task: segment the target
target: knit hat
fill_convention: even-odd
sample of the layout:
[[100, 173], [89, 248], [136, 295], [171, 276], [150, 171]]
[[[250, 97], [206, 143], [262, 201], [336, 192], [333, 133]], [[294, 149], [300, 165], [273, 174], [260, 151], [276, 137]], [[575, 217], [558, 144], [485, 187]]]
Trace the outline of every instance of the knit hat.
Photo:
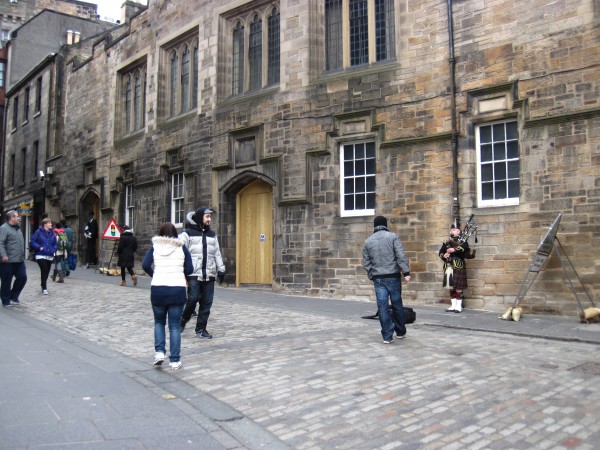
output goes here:
[[201, 207], [195, 212], [192, 218], [195, 223], [199, 225], [203, 223], [203, 216], [206, 214], [211, 214], [217, 212], [207, 207]]
[[382, 226], [387, 227], [387, 219], [383, 216], [376, 216], [374, 219], [374, 227]]

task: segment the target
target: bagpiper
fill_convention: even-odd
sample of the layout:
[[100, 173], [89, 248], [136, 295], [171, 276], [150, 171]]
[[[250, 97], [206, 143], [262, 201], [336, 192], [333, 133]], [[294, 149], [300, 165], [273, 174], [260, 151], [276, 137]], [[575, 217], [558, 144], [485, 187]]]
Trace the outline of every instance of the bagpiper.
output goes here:
[[444, 263], [443, 270], [443, 287], [449, 289], [450, 293], [451, 306], [446, 311], [450, 312], [461, 313], [464, 296], [463, 291], [468, 287], [465, 260], [470, 258], [471, 254], [467, 240], [462, 235], [463, 233], [458, 224], [456, 223], [450, 226], [450, 235], [448, 240], [444, 241], [438, 252], [440, 257]]

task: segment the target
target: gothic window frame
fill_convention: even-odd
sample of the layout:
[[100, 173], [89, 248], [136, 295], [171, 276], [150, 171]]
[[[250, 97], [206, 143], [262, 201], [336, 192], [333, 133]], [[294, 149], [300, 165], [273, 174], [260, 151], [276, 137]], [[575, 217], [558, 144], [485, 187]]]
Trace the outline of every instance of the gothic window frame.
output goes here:
[[120, 104], [119, 125], [119, 135], [123, 137], [134, 134], [144, 129], [146, 124], [147, 76], [147, 70], [146, 59], [144, 58], [119, 71], [119, 75], [120, 89], [119, 93], [120, 99], [119, 106]]
[[475, 126], [475, 134], [477, 165], [477, 195], [479, 207], [494, 207], [518, 205], [520, 200], [520, 177], [521, 173], [520, 162], [520, 150], [519, 146], [520, 136], [518, 122], [516, 118], [507, 119], [480, 123]]
[[340, 217], [347, 217], [370, 216], [375, 214], [376, 198], [376, 168], [377, 164], [376, 149], [377, 145], [375, 140], [371, 139], [360, 140], [343, 142], [339, 144], [340, 184]]
[[397, 44], [396, 6], [394, 0], [325, 0], [323, 8], [324, 20], [324, 68], [326, 72], [331, 71], [343, 70], [396, 60]]
[[223, 51], [221, 58], [220, 72], [224, 81], [221, 90], [222, 98], [235, 97], [258, 92], [279, 85], [281, 76], [281, 34], [279, 2], [268, 1], [257, 4], [251, 8], [239, 9], [224, 15], [226, 25], [221, 38]]
[[173, 40], [162, 47], [163, 59], [164, 59], [163, 70], [167, 81], [165, 90], [162, 97], [164, 102], [165, 119], [172, 119], [197, 110], [199, 102], [199, 41], [198, 28], [194, 29]]

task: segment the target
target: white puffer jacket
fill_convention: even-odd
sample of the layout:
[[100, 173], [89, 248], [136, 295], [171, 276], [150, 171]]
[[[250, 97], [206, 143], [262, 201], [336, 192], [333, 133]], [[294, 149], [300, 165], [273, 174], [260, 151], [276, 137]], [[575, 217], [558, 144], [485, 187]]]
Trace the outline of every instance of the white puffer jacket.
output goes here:
[[215, 232], [209, 229], [203, 229], [194, 224], [190, 224], [178, 237], [188, 249], [191, 255], [194, 268], [194, 272], [191, 276], [196, 277], [201, 281], [207, 281], [216, 279], [218, 272], [225, 273], [226, 269], [221, 255], [219, 243]]
[[154, 272], [152, 277], [151, 286], [175, 286], [186, 287], [186, 280], [183, 269], [184, 265], [185, 257], [181, 241], [175, 238], [156, 236], [152, 238], [153, 254]]

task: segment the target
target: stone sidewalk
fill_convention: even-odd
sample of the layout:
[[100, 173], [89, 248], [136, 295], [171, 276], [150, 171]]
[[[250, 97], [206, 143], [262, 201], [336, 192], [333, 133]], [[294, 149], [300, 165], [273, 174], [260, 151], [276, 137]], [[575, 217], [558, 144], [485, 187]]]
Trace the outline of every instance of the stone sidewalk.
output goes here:
[[[361, 315], [374, 313], [374, 304], [287, 296], [232, 288], [217, 288], [209, 329], [215, 338], [209, 341], [194, 338], [192, 325], [184, 332], [182, 354], [183, 370], [173, 373], [180, 381], [229, 405], [291, 447], [301, 449], [475, 449], [600, 448], [600, 395], [596, 387], [600, 378], [598, 324], [579, 324], [575, 318], [525, 317], [518, 323], [497, 320], [497, 314], [481, 311], [447, 314], [437, 308], [417, 308], [417, 323], [410, 325], [407, 338], [390, 345], [382, 345], [378, 321], [360, 319]], [[14, 309], [141, 362], [152, 364], [152, 320], [147, 279], [142, 279], [139, 287], [118, 287], [118, 279], [79, 269], [61, 285], [52, 283], [49, 297], [38, 294], [39, 274], [35, 265], [28, 265], [29, 279], [21, 306]]]

